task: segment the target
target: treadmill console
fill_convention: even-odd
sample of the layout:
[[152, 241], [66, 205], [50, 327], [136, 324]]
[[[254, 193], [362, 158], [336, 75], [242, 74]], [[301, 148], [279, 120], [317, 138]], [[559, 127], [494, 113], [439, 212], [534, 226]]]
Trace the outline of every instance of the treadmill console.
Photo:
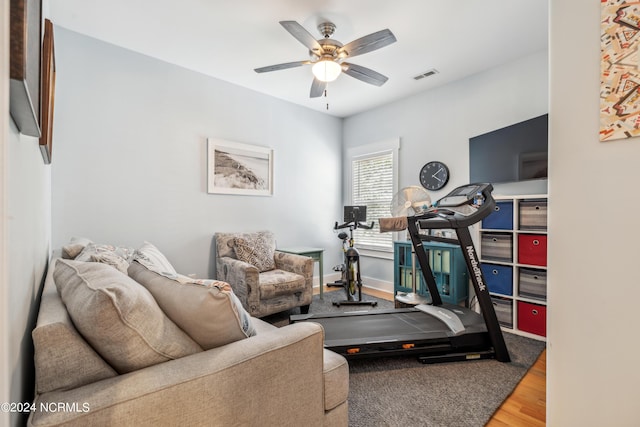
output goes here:
[[469, 184], [455, 189], [449, 193], [449, 194], [437, 201], [435, 205], [439, 207], [455, 207], [468, 204], [472, 204], [478, 195], [482, 195], [482, 200], [483, 202], [485, 197], [484, 193], [492, 184]]
[[415, 216], [418, 221], [419, 226], [423, 229], [456, 228], [467, 227], [481, 220], [490, 214], [495, 206], [495, 201], [491, 195], [493, 188], [490, 183], [475, 183], [462, 186], [455, 189], [435, 203], [433, 207], [423, 214]]

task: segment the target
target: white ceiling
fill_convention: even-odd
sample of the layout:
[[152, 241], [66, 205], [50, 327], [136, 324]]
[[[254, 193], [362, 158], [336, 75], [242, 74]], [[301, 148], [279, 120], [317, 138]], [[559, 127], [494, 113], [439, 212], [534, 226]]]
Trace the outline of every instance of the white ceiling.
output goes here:
[[[49, 0], [49, 16], [56, 25], [266, 94], [339, 117], [346, 117], [465, 77], [547, 48], [548, 42], [548, 0], [397, 0], [232, 0]], [[295, 20], [320, 39], [316, 26], [328, 19], [338, 27], [332, 38], [345, 43], [387, 27], [396, 35], [397, 42], [378, 50], [353, 58], [350, 62], [373, 69], [389, 77], [389, 81], [381, 87], [370, 85], [343, 74], [328, 86], [327, 98], [309, 99], [312, 74], [309, 66], [258, 74], [253, 71], [257, 67], [308, 59], [308, 50], [278, 23], [283, 20]], [[434, 67], [440, 73], [418, 81], [412, 78]]]

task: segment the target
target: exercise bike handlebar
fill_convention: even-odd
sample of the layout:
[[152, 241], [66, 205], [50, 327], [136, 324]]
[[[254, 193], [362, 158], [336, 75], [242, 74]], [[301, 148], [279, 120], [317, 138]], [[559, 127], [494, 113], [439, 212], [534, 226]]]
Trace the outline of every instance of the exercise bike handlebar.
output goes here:
[[375, 226], [373, 220], [370, 225], [357, 221], [350, 221], [352, 222], [348, 222], [341, 224], [335, 221], [334, 230], [349, 228], [352, 230], [359, 228], [366, 229], [371, 229]]

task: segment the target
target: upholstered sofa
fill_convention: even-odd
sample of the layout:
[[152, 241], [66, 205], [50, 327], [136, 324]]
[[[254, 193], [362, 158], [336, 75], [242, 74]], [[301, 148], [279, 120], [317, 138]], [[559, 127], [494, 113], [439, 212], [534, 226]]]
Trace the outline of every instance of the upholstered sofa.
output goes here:
[[[243, 316], [234, 305], [234, 297], [223, 284], [216, 282], [203, 294], [202, 284], [192, 283], [169, 284], [164, 276], [132, 262], [127, 275], [101, 263], [65, 260], [57, 252], [51, 260], [44, 287], [36, 326], [32, 334], [35, 353], [35, 401], [28, 422], [29, 426], [296, 426], [347, 426], [348, 365], [343, 357], [323, 348], [323, 330], [318, 324], [303, 322], [277, 328], [257, 318]], [[194, 322], [175, 311], [195, 311], [212, 302], [237, 314], [229, 323], [215, 322], [214, 328], [221, 324], [232, 333], [211, 340], [200, 332], [209, 332], [206, 313]], [[119, 286], [124, 284], [141, 295], [146, 304], [160, 307], [162, 319], [153, 321], [146, 331], [132, 330], [139, 318], [158, 316], [158, 308], [151, 314], [119, 307], [123, 299], [130, 299]], [[123, 317], [123, 329], [107, 349], [96, 339], [115, 328]], [[103, 320], [101, 324], [89, 325], [97, 312], [112, 311], [111, 302], [116, 306], [116, 320]], [[144, 362], [143, 348], [155, 339], [151, 362]], [[96, 297], [108, 301], [107, 308], [96, 309], [92, 304]], [[196, 293], [202, 304], [193, 301]]]
[[229, 283], [245, 308], [251, 316], [262, 317], [299, 306], [302, 313], [308, 313], [313, 293], [313, 260], [308, 257], [277, 251], [275, 236], [268, 230], [246, 233], [215, 233], [216, 251], [216, 271], [217, 279]]

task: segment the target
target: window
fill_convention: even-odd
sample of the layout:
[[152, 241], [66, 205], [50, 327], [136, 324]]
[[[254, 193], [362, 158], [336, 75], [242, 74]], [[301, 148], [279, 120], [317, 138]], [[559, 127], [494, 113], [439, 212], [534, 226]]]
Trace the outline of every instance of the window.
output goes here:
[[374, 222], [374, 228], [371, 230], [357, 229], [353, 235], [359, 248], [391, 252], [393, 248], [394, 233], [380, 233], [378, 219], [391, 216], [390, 207], [392, 199], [397, 189], [397, 183], [396, 162], [399, 145], [397, 141], [356, 148], [352, 150], [349, 157], [351, 161], [350, 192], [352, 205], [367, 205], [367, 223]]

